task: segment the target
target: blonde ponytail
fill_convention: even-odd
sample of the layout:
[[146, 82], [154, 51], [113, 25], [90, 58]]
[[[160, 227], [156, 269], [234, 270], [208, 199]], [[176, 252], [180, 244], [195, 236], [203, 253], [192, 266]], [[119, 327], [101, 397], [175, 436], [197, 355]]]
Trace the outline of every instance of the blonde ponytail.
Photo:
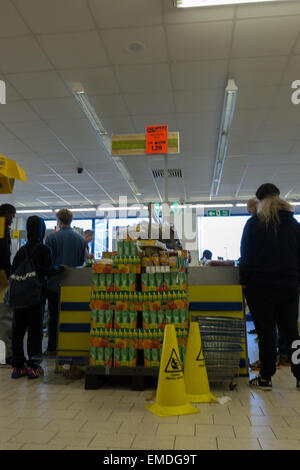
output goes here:
[[282, 199], [276, 195], [272, 195], [274, 196], [267, 197], [260, 201], [258, 205], [258, 215], [260, 219], [264, 222], [267, 228], [273, 226], [276, 233], [280, 223], [279, 212], [280, 210], [293, 212], [293, 207], [287, 202]]

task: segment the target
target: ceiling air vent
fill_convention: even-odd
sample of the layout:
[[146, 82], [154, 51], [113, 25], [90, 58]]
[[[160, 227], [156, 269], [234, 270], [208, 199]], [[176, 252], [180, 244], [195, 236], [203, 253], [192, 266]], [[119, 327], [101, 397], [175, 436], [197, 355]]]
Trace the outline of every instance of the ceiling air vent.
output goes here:
[[[168, 169], [168, 177], [171, 178], [182, 178], [182, 173], [181, 169]], [[152, 169], [152, 173], [154, 178], [158, 179], [159, 178], [163, 178], [164, 176], [164, 169]]]

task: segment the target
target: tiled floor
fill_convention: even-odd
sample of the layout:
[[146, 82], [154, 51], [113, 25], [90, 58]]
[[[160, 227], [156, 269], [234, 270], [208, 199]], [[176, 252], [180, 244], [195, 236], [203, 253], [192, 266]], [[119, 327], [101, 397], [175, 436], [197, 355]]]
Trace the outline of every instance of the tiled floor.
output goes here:
[[[273, 390], [266, 392], [250, 389], [246, 378], [238, 378], [238, 388], [234, 391], [229, 391], [226, 385], [212, 389], [217, 396], [230, 396], [232, 400], [225, 405], [215, 404], [199, 404], [200, 414], [167, 418], [159, 418], [153, 415], [144, 408], [145, 400], [151, 395], [151, 391], [137, 392], [131, 391], [125, 386], [107, 386], [94, 391], [84, 390], [84, 380], [71, 381], [53, 373], [51, 369], [45, 378], [31, 381], [26, 378], [13, 381], [10, 377], [10, 368], [0, 367], [0, 449], [164, 449], [184, 449], [188, 450], [213, 449], [217, 450], [242, 449], [256, 450], [261, 449], [300, 449], [300, 392], [295, 389], [295, 381], [288, 368], [282, 367], [273, 379]], [[257, 359], [257, 345], [250, 335], [249, 352], [251, 360]]]

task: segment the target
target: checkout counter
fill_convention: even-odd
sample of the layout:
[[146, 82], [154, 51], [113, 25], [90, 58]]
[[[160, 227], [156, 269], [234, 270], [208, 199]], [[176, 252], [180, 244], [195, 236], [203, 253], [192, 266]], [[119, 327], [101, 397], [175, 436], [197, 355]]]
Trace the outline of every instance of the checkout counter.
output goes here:
[[[229, 266], [220, 267], [189, 267], [188, 272], [190, 311], [190, 318], [202, 316], [216, 316], [232, 318], [236, 318], [243, 321], [244, 331], [241, 340], [243, 350], [241, 354], [239, 376], [248, 376], [248, 360], [244, 305], [242, 287], [239, 282], [239, 272], [237, 267]], [[61, 365], [71, 357], [73, 358], [73, 364], [82, 365], [88, 365], [89, 351], [90, 311], [89, 305], [90, 300], [92, 277], [92, 268], [66, 268], [62, 275], [61, 282], [60, 309], [58, 331], [58, 358]]]

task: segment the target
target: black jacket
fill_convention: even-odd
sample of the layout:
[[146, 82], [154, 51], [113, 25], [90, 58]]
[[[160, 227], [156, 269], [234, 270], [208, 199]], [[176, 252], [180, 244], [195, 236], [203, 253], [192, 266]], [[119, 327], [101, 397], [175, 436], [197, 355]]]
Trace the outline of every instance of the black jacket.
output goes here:
[[244, 228], [241, 243], [241, 256], [239, 266], [241, 284], [248, 286], [263, 285], [284, 289], [285, 287], [299, 284], [300, 278], [300, 225], [289, 211], [279, 211], [280, 223], [276, 233], [271, 225], [267, 228], [257, 215], [248, 220]]
[[9, 278], [11, 269], [11, 260], [10, 262], [11, 254], [11, 243], [10, 232], [7, 224], [5, 224], [5, 231], [4, 238], [0, 239], [0, 269], [5, 270], [7, 277], [8, 278]]
[[24, 261], [28, 255], [32, 255], [32, 259], [38, 276], [43, 286], [43, 298], [46, 299], [46, 288], [47, 286], [46, 281], [48, 277], [57, 274], [63, 270], [63, 267], [59, 265], [54, 265], [51, 251], [48, 247], [42, 244], [45, 233], [45, 225], [43, 220], [36, 216], [31, 216], [27, 222], [27, 231], [28, 241], [26, 245], [20, 248], [15, 257], [12, 264], [11, 273], [14, 273], [16, 269], [22, 261]]

